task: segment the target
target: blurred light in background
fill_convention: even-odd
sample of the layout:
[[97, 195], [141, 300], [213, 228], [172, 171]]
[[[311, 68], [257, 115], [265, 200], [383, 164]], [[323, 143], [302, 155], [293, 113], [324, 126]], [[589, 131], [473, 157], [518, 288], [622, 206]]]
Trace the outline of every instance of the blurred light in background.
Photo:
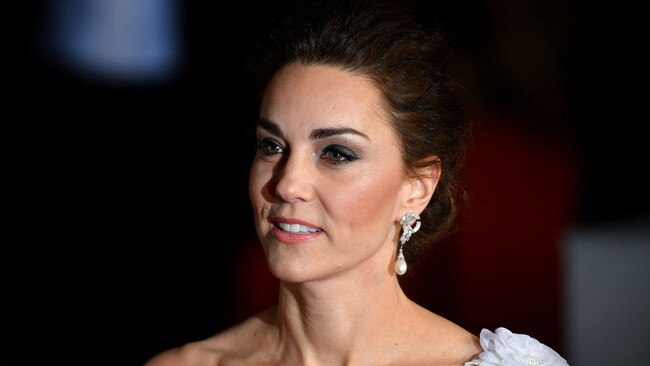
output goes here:
[[182, 46], [180, 38], [179, 19], [175, 0], [58, 0], [53, 2], [48, 17], [50, 22], [49, 33], [45, 36], [55, 58], [63, 63], [64, 67], [84, 77], [89, 77], [101, 82], [120, 82], [135, 83], [162, 82], [172, 79], [180, 70]]
[[650, 358], [650, 347], [648, 347], [647, 332], [650, 327], [650, 245], [650, 217], [638, 221], [615, 225], [600, 225], [596, 227], [578, 227], [573, 230], [564, 249], [565, 299], [565, 323], [568, 347], [566, 355], [572, 365], [579, 366], [586, 365], [595, 366], [628, 365], [642, 363]]

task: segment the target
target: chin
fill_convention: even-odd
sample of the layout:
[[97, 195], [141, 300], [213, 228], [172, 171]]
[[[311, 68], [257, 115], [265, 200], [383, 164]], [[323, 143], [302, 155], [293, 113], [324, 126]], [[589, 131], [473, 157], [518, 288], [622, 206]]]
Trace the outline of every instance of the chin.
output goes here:
[[284, 282], [297, 283], [304, 282], [315, 278], [314, 274], [306, 268], [304, 263], [297, 263], [286, 258], [278, 260], [274, 260], [271, 254], [271, 259], [267, 253], [267, 264], [270, 271], [275, 277]]

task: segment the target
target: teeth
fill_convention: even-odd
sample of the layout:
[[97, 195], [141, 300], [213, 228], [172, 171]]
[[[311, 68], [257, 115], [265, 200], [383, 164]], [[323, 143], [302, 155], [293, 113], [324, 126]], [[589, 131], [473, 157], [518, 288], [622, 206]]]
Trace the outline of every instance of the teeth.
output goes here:
[[295, 233], [312, 233], [322, 231], [319, 229], [310, 227], [298, 224], [278, 223], [277, 222], [277, 226], [281, 229], [288, 232]]

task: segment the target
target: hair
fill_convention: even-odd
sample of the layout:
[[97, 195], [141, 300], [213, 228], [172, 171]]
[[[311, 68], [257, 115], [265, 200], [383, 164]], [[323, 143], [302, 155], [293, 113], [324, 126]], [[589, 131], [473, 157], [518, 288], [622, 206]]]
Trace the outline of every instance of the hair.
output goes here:
[[367, 77], [374, 82], [383, 95], [396, 132], [400, 140], [403, 159], [408, 173], [413, 175], [435, 164], [440, 164], [442, 173], [430, 203], [420, 215], [422, 224], [418, 234], [413, 236], [404, 248], [404, 255], [410, 263], [420, 258], [423, 250], [441, 239], [451, 231], [458, 209], [459, 194], [457, 171], [462, 162], [468, 126], [455, 84], [448, 73], [447, 67], [450, 54], [445, 34], [439, 29], [423, 29], [407, 9], [390, 2], [345, 0], [339, 1], [306, 1], [294, 5], [288, 13], [284, 12], [278, 17], [270, 17], [271, 25], [266, 31], [265, 42], [257, 49], [255, 65], [260, 98], [272, 77], [285, 65], [296, 62], [308, 65], [324, 65], [334, 67]]

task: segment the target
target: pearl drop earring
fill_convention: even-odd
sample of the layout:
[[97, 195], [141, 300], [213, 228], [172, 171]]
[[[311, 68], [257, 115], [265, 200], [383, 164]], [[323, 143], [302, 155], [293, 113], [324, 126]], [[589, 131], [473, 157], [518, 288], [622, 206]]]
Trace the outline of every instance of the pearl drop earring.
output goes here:
[[[418, 231], [421, 225], [419, 214], [408, 212], [402, 218], [400, 222], [402, 229], [402, 234], [400, 238], [400, 246], [399, 251], [395, 265], [395, 270], [398, 275], [403, 275], [407, 270], [408, 266], [405, 260], [403, 253], [403, 246], [410, 238], [412, 234]], [[416, 220], [414, 227], [410, 226], [410, 222], [413, 220]]]

